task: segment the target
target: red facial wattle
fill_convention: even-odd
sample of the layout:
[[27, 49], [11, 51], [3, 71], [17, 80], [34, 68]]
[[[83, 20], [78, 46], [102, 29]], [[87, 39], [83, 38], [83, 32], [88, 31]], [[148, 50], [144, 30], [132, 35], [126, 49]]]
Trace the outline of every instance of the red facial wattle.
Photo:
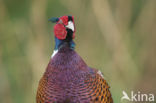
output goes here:
[[54, 29], [54, 33], [57, 38], [61, 40], [65, 39], [67, 35], [67, 33], [66, 29], [63, 24], [55, 24]]
[[[66, 39], [67, 33], [66, 27], [68, 24], [68, 16], [62, 16], [62, 18], [61, 16], [55, 25], [54, 28], [54, 34], [57, 38], [61, 40]], [[75, 37], [75, 25], [74, 25], [74, 29], [72, 38], [74, 39]], [[72, 15], [72, 19], [73, 25], [74, 23], [74, 18]]]
[[63, 25], [67, 26], [65, 25], [68, 25], [68, 16], [62, 16], [61, 18], [60, 16], [58, 23], [61, 23], [62, 21]]

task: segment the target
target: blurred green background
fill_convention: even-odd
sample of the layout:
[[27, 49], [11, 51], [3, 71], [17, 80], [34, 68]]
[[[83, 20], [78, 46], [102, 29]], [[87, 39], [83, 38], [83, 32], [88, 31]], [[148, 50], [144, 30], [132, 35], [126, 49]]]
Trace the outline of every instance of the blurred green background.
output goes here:
[[[76, 36], [75, 40], [76, 44], [76, 50], [86, 62], [89, 66], [94, 67], [102, 71], [111, 88], [112, 95], [115, 103], [121, 103], [122, 91], [125, 90], [130, 96], [130, 91], [139, 91], [142, 93], [156, 93], [156, 21], [156, 0], [0, 0], [0, 103], [35, 103], [35, 99], [38, 82], [46, 68], [54, 48], [53, 25], [47, 20], [52, 17], [57, 17], [65, 15], [72, 15], [75, 17], [76, 27]], [[125, 99], [122, 103], [128, 103]]]

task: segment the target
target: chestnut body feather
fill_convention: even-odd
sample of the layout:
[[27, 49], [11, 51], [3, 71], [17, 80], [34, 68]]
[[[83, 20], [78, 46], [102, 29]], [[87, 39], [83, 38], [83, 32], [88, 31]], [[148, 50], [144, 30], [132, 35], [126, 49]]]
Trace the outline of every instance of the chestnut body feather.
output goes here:
[[52, 58], [51, 59], [48, 65], [44, 74], [39, 83], [36, 100], [37, 103], [113, 103], [113, 102], [110, 91], [109, 92], [109, 87], [104, 78], [100, 75], [96, 69], [93, 69], [87, 66], [86, 64], [78, 54], [66, 44], [61, 47], [56, 55]]

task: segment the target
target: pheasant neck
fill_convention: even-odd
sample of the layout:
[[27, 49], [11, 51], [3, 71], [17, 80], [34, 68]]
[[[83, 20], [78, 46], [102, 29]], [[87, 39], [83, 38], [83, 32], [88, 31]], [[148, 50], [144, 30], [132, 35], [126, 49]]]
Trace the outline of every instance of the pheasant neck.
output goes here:
[[69, 48], [74, 49], [75, 49], [75, 44], [73, 40], [68, 41], [65, 39], [66, 40], [61, 40], [55, 37], [55, 46], [54, 50], [59, 50], [64, 44], [68, 44]]
[[59, 50], [61, 48], [65, 45], [67, 45], [69, 48], [74, 50], [75, 48], [75, 44], [73, 40], [71, 39], [72, 40], [68, 40], [64, 39], [66, 40], [61, 40], [55, 37], [55, 47], [53, 53], [51, 57], [53, 57]]

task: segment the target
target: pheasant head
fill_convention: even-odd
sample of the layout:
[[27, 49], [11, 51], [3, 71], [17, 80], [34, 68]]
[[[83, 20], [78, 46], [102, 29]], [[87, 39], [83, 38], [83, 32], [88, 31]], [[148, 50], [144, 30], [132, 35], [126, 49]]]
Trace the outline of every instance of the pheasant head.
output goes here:
[[75, 45], [75, 42], [74, 44], [73, 40], [75, 37], [75, 30], [74, 17], [72, 16], [64, 16], [60, 17], [57, 17], [59, 18], [55, 17], [48, 20], [54, 23], [56, 23], [54, 27], [55, 44], [55, 48], [54, 51], [58, 51], [58, 49], [60, 49], [63, 44], [66, 43], [70, 46], [71, 49], [74, 49]]

